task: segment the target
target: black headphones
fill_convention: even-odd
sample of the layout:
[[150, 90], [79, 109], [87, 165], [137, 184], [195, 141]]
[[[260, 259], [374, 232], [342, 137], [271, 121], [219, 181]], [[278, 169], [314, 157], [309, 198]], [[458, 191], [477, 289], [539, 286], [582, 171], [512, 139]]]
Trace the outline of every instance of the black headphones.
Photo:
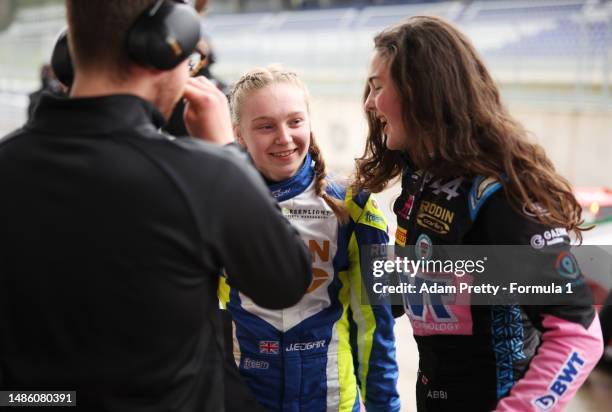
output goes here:
[[[187, 0], [157, 0], [154, 4], [145, 10], [136, 20], [129, 30], [127, 38], [127, 53], [136, 63], [162, 70], [169, 70], [175, 67], [191, 55], [194, 51], [201, 37], [200, 19], [194, 8], [187, 4]], [[51, 65], [56, 76], [64, 85], [71, 86], [74, 76], [74, 71], [68, 45], [67, 29], [63, 29], [59, 36], [54, 47], [51, 59]]]

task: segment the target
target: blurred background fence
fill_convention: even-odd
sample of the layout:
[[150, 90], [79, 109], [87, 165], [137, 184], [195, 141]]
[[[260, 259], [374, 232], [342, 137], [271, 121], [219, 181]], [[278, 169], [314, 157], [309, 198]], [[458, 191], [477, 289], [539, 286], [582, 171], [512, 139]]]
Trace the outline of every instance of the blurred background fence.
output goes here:
[[[253, 0], [211, 1], [204, 21], [218, 58], [212, 72], [230, 83], [246, 70], [254, 66], [278, 62], [297, 70], [309, 85], [313, 98], [313, 116], [315, 130], [332, 166], [341, 172], [351, 171], [354, 157], [363, 149], [365, 129], [361, 107], [363, 87], [372, 48], [372, 37], [383, 28], [412, 15], [437, 15], [452, 21], [466, 31], [484, 58], [502, 89], [504, 97], [514, 115], [532, 131], [534, 139], [544, 146], [560, 171], [577, 186], [612, 186], [612, 173], [604, 173], [612, 159], [612, 1], [581, 0], [499, 1], [447, 1], [419, 2], [411, 1]], [[28, 94], [39, 86], [38, 72], [41, 64], [47, 60], [56, 35], [65, 24], [63, 0], [0, 0], [0, 133], [5, 133], [23, 123]]]

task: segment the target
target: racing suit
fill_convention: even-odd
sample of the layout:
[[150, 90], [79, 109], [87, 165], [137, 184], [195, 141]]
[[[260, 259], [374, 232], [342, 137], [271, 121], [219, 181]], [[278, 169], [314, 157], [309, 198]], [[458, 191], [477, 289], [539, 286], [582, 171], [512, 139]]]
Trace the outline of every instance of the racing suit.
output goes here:
[[355, 196], [333, 184], [328, 185], [327, 193], [338, 199], [345, 199], [351, 217], [348, 224], [340, 226], [334, 212], [315, 191], [314, 172], [311, 159], [309, 155], [296, 175], [284, 182], [270, 184], [269, 188], [287, 218], [297, 229], [312, 253], [313, 280], [304, 298], [295, 306], [281, 310], [267, 310], [255, 304], [246, 296], [231, 288], [222, 280], [220, 284], [219, 293], [222, 304], [230, 311], [234, 321], [234, 356], [241, 373], [261, 404], [269, 411], [360, 411], [359, 391], [368, 411], [399, 411], [400, 405], [396, 384], [398, 374], [395, 357], [394, 322], [390, 306], [361, 304], [360, 246], [368, 244], [386, 244], [388, 240], [386, 221], [373, 198], [365, 192]]
[[[600, 325], [593, 307], [582, 304], [562, 306], [492, 305], [485, 306], [467, 305], [416, 305], [404, 294], [404, 309], [411, 321], [420, 356], [417, 384], [417, 405], [419, 411], [503, 411], [560, 410], [571, 399], [601, 355], [602, 349]], [[500, 183], [494, 179], [484, 177], [436, 179], [427, 173], [406, 171], [402, 175], [402, 192], [393, 205], [397, 219], [396, 245], [435, 249], [437, 245], [533, 245], [544, 248], [553, 247], [541, 243], [543, 233], [551, 229], [528, 218], [529, 210], [524, 207], [522, 214], [511, 208]], [[550, 232], [559, 237], [553, 243], [562, 250], [569, 248], [569, 239], [564, 229]]]

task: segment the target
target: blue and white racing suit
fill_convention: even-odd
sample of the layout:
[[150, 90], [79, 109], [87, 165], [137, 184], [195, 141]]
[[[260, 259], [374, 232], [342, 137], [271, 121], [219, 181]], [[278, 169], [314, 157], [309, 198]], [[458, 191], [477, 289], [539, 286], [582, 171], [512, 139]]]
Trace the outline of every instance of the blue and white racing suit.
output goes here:
[[394, 320], [389, 306], [362, 304], [360, 258], [360, 247], [369, 244], [386, 244], [388, 240], [386, 220], [369, 193], [361, 193], [355, 196], [331, 183], [326, 191], [333, 197], [345, 200], [350, 216], [349, 224], [341, 225], [331, 209], [315, 192], [313, 163], [309, 155], [299, 172], [289, 180], [269, 186], [285, 215], [297, 229], [312, 253], [313, 280], [306, 294], [297, 305], [283, 310], [269, 310], [256, 305], [246, 296], [231, 288], [231, 273], [221, 280], [219, 294], [223, 306], [231, 313], [234, 323], [234, 357], [241, 373], [260, 403], [269, 411], [360, 411], [360, 393], [368, 411], [400, 411], [400, 402], [396, 387], [398, 374], [395, 356]]

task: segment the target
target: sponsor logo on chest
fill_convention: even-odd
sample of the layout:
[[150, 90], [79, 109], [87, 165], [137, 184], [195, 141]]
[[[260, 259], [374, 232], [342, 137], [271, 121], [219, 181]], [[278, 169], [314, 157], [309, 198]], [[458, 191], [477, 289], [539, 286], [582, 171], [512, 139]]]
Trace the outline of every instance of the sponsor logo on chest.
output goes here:
[[286, 218], [291, 220], [295, 219], [316, 220], [326, 219], [331, 217], [334, 215], [333, 211], [325, 209], [319, 208], [293, 208], [283, 207], [282, 210], [283, 214]]
[[308, 351], [314, 349], [324, 348], [326, 344], [326, 340], [319, 340], [317, 341], [306, 342], [298, 343], [292, 343], [287, 346], [285, 350], [286, 352], [303, 351]]
[[428, 201], [424, 201], [420, 203], [417, 219], [417, 224], [434, 232], [443, 235], [448, 234], [450, 230], [450, 226], [453, 222], [455, 217], [455, 213], [433, 202]]
[[311, 293], [324, 284], [331, 276], [331, 271], [330, 263], [331, 259], [330, 252], [330, 241], [326, 240], [319, 242], [313, 239], [308, 239], [308, 247], [311, 253], [312, 263], [312, 280], [311, 284], [305, 293]]

